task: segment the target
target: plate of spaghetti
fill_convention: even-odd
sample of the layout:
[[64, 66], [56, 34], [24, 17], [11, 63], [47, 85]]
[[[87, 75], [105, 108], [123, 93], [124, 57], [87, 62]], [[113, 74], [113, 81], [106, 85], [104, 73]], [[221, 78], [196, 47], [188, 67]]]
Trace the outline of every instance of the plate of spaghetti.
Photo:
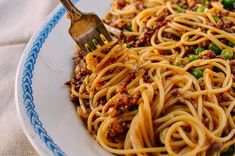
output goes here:
[[81, 154], [90, 155], [113, 155], [140, 156], [145, 155], [220, 156], [231, 156], [235, 154], [235, 16], [235, 0], [212, 1], [205, 0], [103, 0], [102, 4], [97, 4], [91, 0], [86, 1], [80, 0], [77, 5], [84, 11], [93, 11], [99, 14], [114, 40], [108, 43], [104, 38], [104, 45], [94, 43], [96, 48], [86, 54], [74, 46], [74, 44], [66, 31], [70, 22], [63, 15], [65, 11], [60, 5], [35, 35], [26, 49], [19, 66], [16, 87], [17, 105], [23, 127], [29, 139], [37, 150], [44, 155], [77, 155]]

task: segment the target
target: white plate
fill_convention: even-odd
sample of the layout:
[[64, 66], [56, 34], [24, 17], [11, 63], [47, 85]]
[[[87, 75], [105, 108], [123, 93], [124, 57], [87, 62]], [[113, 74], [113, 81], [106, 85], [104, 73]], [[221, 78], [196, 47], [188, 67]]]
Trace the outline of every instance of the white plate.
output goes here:
[[[67, 32], [70, 22], [65, 15], [65, 10], [60, 4], [45, 20], [38, 30], [33, 36], [26, 48], [21, 58], [18, 68], [15, 88], [17, 108], [23, 129], [28, 138], [40, 155], [55, 155], [59, 156], [68, 155], [84, 155], [88, 156], [99, 155], [101, 156], [112, 155], [102, 149], [87, 131], [84, 125], [77, 115], [74, 106], [70, 101], [67, 89], [64, 83], [70, 79], [73, 68], [73, 63], [71, 57], [75, 50], [75, 46], [74, 43]], [[112, 0], [100, 0], [98, 3], [97, 0], [81, 0], [76, 4], [81, 10], [89, 12], [95, 12], [102, 18], [110, 6]]]

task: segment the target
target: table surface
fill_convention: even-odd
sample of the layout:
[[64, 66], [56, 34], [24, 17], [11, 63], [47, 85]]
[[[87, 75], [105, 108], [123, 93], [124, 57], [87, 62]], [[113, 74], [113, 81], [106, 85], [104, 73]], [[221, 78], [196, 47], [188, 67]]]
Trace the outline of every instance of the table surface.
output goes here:
[[0, 139], [1, 137], [0, 146], [0, 155], [9, 156], [31, 156], [38, 155], [29, 142], [23, 132], [21, 127], [16, 109], [15, 103], [14, 90], [14, 84], [17, 66], [19, 62], [20, 57], [26, 45], [33, 33], [52, 9], [58, 5], [58, 1], [56, 0], [0, 0], [0, 67], [0, 99]]

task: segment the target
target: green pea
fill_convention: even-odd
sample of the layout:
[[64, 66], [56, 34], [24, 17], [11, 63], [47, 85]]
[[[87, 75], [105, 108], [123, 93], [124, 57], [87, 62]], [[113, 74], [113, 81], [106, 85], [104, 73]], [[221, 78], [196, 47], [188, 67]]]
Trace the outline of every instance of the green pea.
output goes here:
[[197, 79], [198, 79], [203, 76], [203, 72], [199, 69], [194, 69], [192, 72], [193, 76]]
[[222, 2], [226, 8], [232, 8], [235, 1], [235, 0], [223, 0]]
[[178, 59], [176, 59], [173, 63], [173, 65], [178, 66], [182, 65], [181, 64], [181, 61]]
[[220, 72], [221, 71], [220, 68], [219, 68], [215, 66], [213, 68], [214, 73], [215, 72]]
[[198, 55], [206, 49], [203, 47], [199, 47], [193, 52], [197, 55]]
[[131, 32], [132, 30], [132, 25], [131, 24], [127, 26], [126, 29], [126, 30]]
[[232, 59], [233, 57], [233, 50], [229, 49], [224, 49], [221, 53], [221, 55], [225, 57], [227, 59]]
[[185, 57], [182, 59], [182, 63], [183, 65], [187, 65], [189, 62], [190, 64], [189, 57]]
[[220, 21], [220, 18], [216, 16], [214, 16], [213, 19], [214, 19], [216, 23]]
[[201, 5], [202, 6], [198, 6], [197, 11], [198, 12], [204, 12], [205, 8], [205, 7]]
[[179, 7], [183, 7], [184, 4], [182, 2], [178, 2], [176, 3]]
[[228, 40], [227, 44], [229, 47], [233, 47], [234, 45], [234, 43], [229, 41]]
[[92, 41], [94, 45], [98, 45], [100, 43], [96, 40], [98, 39], [92, 39]]
[[233, 145], [231, 145], [226, 151], [221, 153], [221, 156], [230, 156], [231, 154], [231, 156], [235, 153], [235, 149]]
[[180, 13], [185, 13], [185, 10], [181, 9], [183, 10], [178, 10], [175, 12]]
[[202, 4], [203, 3], [209, 2], [209, 0], [201, 0]]
[[129, 44], [127, 44], [127, 48], [131, 48], [131, 45]]
[[191, 62], [197, 60], [198, 60], [199, 56], [198, 58], [198, 55], [190, 55], [189, 58], [190, 63]]
[[85, 46], [86, 50], [91, 51], [92, 51], [92, 49], [89, 44], [85, 44]]
[[221, 51], [217, 45], [213, 43], [210, 43], [208, 48], [213, 51], [218, 55], [220, 55]]

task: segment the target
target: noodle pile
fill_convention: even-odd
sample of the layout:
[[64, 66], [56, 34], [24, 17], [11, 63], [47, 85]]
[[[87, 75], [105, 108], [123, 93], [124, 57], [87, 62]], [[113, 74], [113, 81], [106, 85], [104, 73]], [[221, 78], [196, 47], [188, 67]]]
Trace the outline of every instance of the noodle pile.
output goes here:
[[[84, 56], [79, 55], [79, 49], [74, 59], [76, 64], [73, 78], [68, 84], [70, 88], [71, 98], [78, 105], [77, 109], [79, 114], [87, 126], [88, 131], [94, 136], [99, 144], [109, 152], [120, 155], [184, 155], [191, 156], [220, 155], [226, 152], [232, 155], [234, 151], [235, 139], [235, 83], [234, 76], [235, 62], [234, 57], [235, 47], [230, 43], [235, 43], [235, 13], [231, 10], [226, 10], [220, 1], [207, 2], [185, 1], [141, 0], [125, 0], [120, 5], [120, 0], [115, 0], [110, 11], [106, 16], [104, 20], [115, 40], [102, 46], [97, 45], [97, 49]], [[224, 53], [225, 49], [233, 52], [231, 57]], [[197, 9], [202, 6], [206, 6], [203, 11]], [[201, 75], [194, 70], [201, 71]], [[195, 56], [193, 60], [191, 55]]]

